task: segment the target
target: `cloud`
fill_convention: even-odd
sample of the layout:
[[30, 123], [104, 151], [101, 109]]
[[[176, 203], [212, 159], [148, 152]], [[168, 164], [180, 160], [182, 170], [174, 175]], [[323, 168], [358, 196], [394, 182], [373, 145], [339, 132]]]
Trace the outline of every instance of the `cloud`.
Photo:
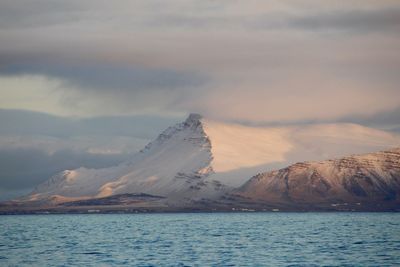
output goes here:
[[[0, 5], [1, 24], [0, 31], [0, 91], [2, 95], [1, 108], [24, 108], [56, 114], [86, 116], [148, 114], [184, 114], [191, 111], [199, 111], [213, 117], [254, 121], [276, 121], [333, 120], [357, 114], [370, 115], [400, 107], [399, 84], [400, 57], [398, 51], [400, 40], [398, 33], [400, 6], [397, 1], [355, 1], [344, 4], [338, 1], [321, 2], [317, 1], [201, 1], [145, 1], [141, 2], [121, 1], [114, 3], [107, 1], [78, 1], [58, 2], [42, 1], [3, 1]], [[39, 78], [44, 80], [40, 88], [31, 86]], [[30, 81], [21, 85], [18, 80]]]
[[125, 91], [148, 90], [158, 89], [161, 90], [170, 90], [176, 88], [200, 86], [204, 80], [198, 75], [187, 72], [181, 72], [165, 69], [159, 69], [131, 66], [125, 66], [121, 64], [116, 66], [109, 64], [88, 64], [88, 62], [82, 61], [71, 62], [64, 64], [59, 62], [55, 63], [49, 61], [45, 62], [38, 60], [32, 61], [28, 64], [8, 62], [3, 62], [4, 67], [1, 70], [0, 74], [5, 75], [42, 75], [59, 79], [64, 83], [63, 87], [89, 89], [97, 91], [110, 90], [120, 93]]
[[362, 34], [370, 32], [390, 32], [399, 35], [397, 30], [400, 26], [400, 7], [376, 9], [363, 9], [343, 10], [311, 14], [307, 16], [301, 16], [292, 18], [288, 20], [287, 25], [288, 27], [299, 28], [312, 31], [344, 31], [358, 34]]
[[75, 136], [88, 136], [92, 135], [109, 137], [122, 136], [136, 138], [141, 138], [147, 140], [153, 139], [164, 129], [182, 120], [182, 116], [162, 116], [146, 115], [124, 116], [112, 116], [88, 118], [61, 117], [44, 113], [21, 110], [0, 109], [0, 123], [2, 126], [0, 129], [0, 136], [11, 136], [15, 135], [22, 136], [48, 136], [64, 138]]
[[5, 0], [0, 5], [0, 23], [2, 29], [7, 28], [17, 29], [23, 27], [29, 27], [27, 28], [37, 27], [45, 25], [70, 22], [79, 18], [78, 14], [85, 10], [82, 5], [78, 5], [73, 1], [69, 1], [65, 2], [61, 1], [47, 1], [43, 0], [19, 1], [18, 2]]
[[364, 114], [356, 114], [341, 118], [336, 121], [343, 122], [350, 122], [357, 123], [370, 126], [371, 127], [376, 127], [385, 129], [393, 131], [400, 132], [400, 106], [391, 110], [384, 111], [382, 112], [378, 112], [368, 116]]

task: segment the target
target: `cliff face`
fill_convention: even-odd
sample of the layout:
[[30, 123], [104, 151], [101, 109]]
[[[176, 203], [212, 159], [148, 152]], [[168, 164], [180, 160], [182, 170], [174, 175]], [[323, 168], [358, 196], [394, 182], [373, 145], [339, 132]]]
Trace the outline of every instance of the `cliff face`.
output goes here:
[[258, 174], [252, 178], [234, 193], [252, 200], [271, 203], [315, 204], [316, 203], [332, 203], [330, 204], [349, 202], [400, 202], [400, 148], [392, 150], [368, 154], [345, 157], [339, 159], [316, 162], [311, 162], [297, 163], [288, 167], [275, 171]]

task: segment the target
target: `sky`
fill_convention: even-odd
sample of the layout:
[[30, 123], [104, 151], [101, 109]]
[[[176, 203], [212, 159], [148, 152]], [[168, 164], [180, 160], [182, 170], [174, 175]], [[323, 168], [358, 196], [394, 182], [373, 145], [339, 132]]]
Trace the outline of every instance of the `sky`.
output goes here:
[[[42, 0], [16, 1], [2, 0], [0, 4], [0, 184], [0, 200], [30, 190], [34, 185], [45, 180], [52, 174], [67, 167], [73, 168], [83, 164], [90, 167], [111, 165], [128, 157], [170, 124], [181, 120], [191, 112], [200, 113], [209, 118], [253, 124], [282, 124], [326, 122], [352, 122], [385, 129], [400, 130], [400, 2], [396, 0], [324, 1], [311, 0], [281, 1], [229, 0], [209, 1], [171, 0], [122, 1], [82, 0], [59, 1]], [[17, 162], [25, 162], [23, 168]]]

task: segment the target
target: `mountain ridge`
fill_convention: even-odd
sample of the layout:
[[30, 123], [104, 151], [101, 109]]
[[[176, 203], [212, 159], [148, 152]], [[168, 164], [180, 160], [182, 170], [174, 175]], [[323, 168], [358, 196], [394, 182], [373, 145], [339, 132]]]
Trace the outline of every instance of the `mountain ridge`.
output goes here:
[[346, 203], [350, 202], [359, 203], [363, 201], [371, 202], [372, 201], [378, 202], [391, 201], [400, 202], [400, 148], [394, 148], [389, 150], [359, 155], [353, 155], [340, 158], [315, 162], [300, 162], [279, 170], [261, 173], [254, 176], [241, 187], [236, 190], [237, 195], [263, 202], [274, 203], [300, 203], [304, 205], [319, 203]]
[[280, 127], [253, 127], [210, 120], [198, 114], [190, 114], [186, 120], [168, 128], [129, 160], [116, 166], [102, 169], [90, 169], [82, 168], [61, 172], [39, 186], [28, 196], [18, 199], [23, 202], [51, 203], [55, 204], [72, 201], [78, 201], [127, 194], [147, 194], [163, 197], [166, 206], [189, 206], [202, 201], [216, 201], [230, 192], [246, 183], [255, 174], [280, 168], [305, 159], [310, 160], [344, 156], [352, 152], [359, 153], [392, 147], [400, 144], [400, 137], [389, 133], [352, 124], [332, 124]]

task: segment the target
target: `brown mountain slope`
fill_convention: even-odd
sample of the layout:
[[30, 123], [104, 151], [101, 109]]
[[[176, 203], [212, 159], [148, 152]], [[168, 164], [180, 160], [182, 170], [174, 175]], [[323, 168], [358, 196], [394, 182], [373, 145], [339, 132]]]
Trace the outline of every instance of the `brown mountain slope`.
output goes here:
[[234, 196], [239, 196], [251, 201], [270, 204], [302, 206], [316, 206], [320, 205], [333, 207], [348, 204], [359, 205], [373, 205], [377, 207], [400, 207], [400, 147], [396, 149], [374, 153], [344, 157], [339, 159], [314, 162], [297, 163], [286, 168], [274, 171], [259, 174], [253, 177], [241, 187], [234, 192]]

